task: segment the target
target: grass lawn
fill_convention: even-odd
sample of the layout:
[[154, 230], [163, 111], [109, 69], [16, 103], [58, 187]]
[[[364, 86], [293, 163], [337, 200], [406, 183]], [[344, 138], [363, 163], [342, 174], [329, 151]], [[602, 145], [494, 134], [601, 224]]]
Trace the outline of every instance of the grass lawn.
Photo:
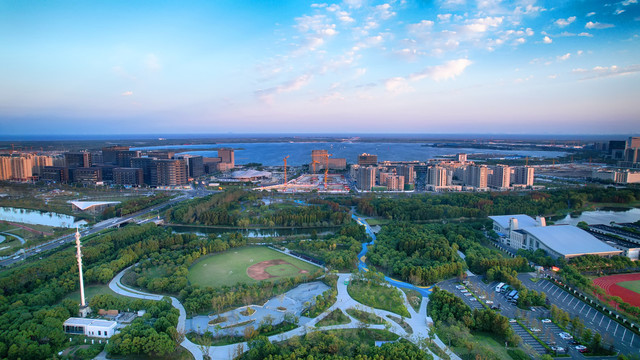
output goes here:
[[355, 300], [363, 304], [376, 308], [389, 311], [405, 317], [410, 317], [410, 314], [404, 305], [404, 301], [399, 290], [395, 288], [382, 285], [369, 281], [353, 280], [349, 282], [347, 289], [350, 296]]
[[327, 315], [322, 319], [314, 326], [319, 327], [335, 325], [346, 324], [351, 323], [351, 319], [343, 313], [340, 309], [336, 309]]
[[[472, 338], [474, 344], [488, 349], [491, 353], [495, 354], [495, 359], [506, 360], [512, 360], [512, 358], [509, 354], [503, 343], [498, 342], [495, 337], [490, 334], [482, 333], [473, 333]], [[469, 350], [464, 347], [454, 347], [452, 350], [459, 356], [464, 359], [469, 354]]]
[[352, 308], [350, 308], [346, 310], [347, 313], [360, 321], [364, 323], [371, 324], [384, 324], [385, 322], [383, 319], [372, 313]]
[[208, 286], [215, 287], [224, 285], [229, 286], [242, 282], [247, 283], [257, 283], [258, 281], [251, 278], [247, 275], [247, 268], [263, 261], [279, 259], [287, 261], [290, 265], [277, 265], [266, 268], [265, 271], [271, 275], [276, 276], [268, 280], [276, 280], [282, 277], [290, 277], [298, 275], [299, 269], [312, 273], [317, 271], [319, 267], [310, 264], [265, 247], [246, 247], [231, 249], [223, 253], [207, 256], [200, 259], [189, 270], [188, 278], [191, 284], [196, 284], [204, 287]]
[[[85, 287], [85, 299], [87, 304], [93, 296], [98, 295], [104, 294], [108, 294], [118, 297], [123, 296], [114, 292], [106, 285], [90, 285]], [[75, 291], [70, 293], [65, 296], [61, 301], [65, 299], [70, 299], [80, 304], [80, 290]]]
[[637, 280], [633, 281], [629, 281], [621, 282], [617, 283], [617, 285], [637, 293], [640, 294], [640, 280]]
[[386, 225], [386, 224], [390, 223], [391, 220], [383, 219], [378, 219], [368, 218], [370, 219], [366, 219], [366, 221], [370, 226], [381, 225]]

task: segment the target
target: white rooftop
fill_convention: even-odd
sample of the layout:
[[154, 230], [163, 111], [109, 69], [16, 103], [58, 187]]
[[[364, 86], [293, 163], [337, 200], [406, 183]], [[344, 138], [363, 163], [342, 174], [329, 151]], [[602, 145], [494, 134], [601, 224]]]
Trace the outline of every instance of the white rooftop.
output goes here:
[[86, 210], [92, 207], [106, 205], [118, 204], [121, 202], [117, 201], [70, 201], [71, 204], [75, 206], [81, 210]]
[[556, 252], [565, 256], [570, 255], [591, 254], [613, 252], [620, 251], [599, 240], [587, 232], [577, 227], [569, 225], [552, 225], [554, 226], [538, 227], [532, 226], [521, 229], [535, 237], [542, 242], [548, 247]]
[[489, 218], [496, 222], [503, 228], [508, 228], [509, 226], [510, 219], [513, 218], [517, 219], [518, 223], [518, 228], [521, 229], [527, 227], [533, 227], [537, 225], [536, 220], [528, 215], [522, 214], [516, 215], [509, 215], [489, 216]]
[[246, 170], [242, 170], [233, 172], [232, 177], [235, 178], [245, 178], [264, 177], [271, 177], [272, 173], [271, 172], [261, 171], [250, 169]]
[[70, 317], [62, 324], [65, 326], [88, 326], [111, 327], [117, 325], [117, 322], [113, 321], [98, 319], [86, 318], [74, 317]]

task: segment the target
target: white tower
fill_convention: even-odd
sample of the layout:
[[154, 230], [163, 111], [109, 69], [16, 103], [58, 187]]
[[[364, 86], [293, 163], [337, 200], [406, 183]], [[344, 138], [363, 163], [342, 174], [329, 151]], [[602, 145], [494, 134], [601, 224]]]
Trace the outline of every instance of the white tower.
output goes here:
[[82, 258], [80, 238], [81, 236], [77, 227], [75, 235], [77, 251], [76, 257], [77, 257], [79, 271], [80, 293], [81, 300], [80, 309], [80, 316], [85, 317], [90, 312], [90, 308], [86, 304], [85, 299], [83, 279], [82, 264]]

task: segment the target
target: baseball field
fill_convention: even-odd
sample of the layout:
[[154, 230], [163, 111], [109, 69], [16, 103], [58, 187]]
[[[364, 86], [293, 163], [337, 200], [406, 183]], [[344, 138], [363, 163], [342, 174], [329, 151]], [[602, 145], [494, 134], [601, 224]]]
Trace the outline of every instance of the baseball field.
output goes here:
[[625, 302], [631, 305], [640, 307], [640, 273], [634, 273], [632, 274], [621, 274], [608, 276], [597, 278], [593, 280], [594, 284], [604, 289], [608, 295], [619, 296]]
[[276, 280], [281, 278], [294, 277], [300, 274], [312, 273], [320, 269], [318, 267], [266, 247], [246, 247], [227, 250], [225, 253], [210, 255], [202, 258], [189, 269], [188, 278], [190, 282], [204, 287], [230, 286], [240, 282], [253, 283], [264, 280]]

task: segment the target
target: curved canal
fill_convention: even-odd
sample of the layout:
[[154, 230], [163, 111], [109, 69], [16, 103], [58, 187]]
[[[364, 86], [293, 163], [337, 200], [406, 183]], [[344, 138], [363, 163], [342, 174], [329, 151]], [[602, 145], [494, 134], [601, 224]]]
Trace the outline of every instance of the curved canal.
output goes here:
[[[352, 218], [359, 224], [365, 227], [366, 232], [370, 236], [372, 240], [370, 242], [362, 244], [362, 249], [358, 256], [358, 266], [359, 270], [365, 271], [369, 271], [368, 267], [365, 261], [366, 259], [366, 254], [368, 251], [368, 246], [373, 245], [376, 239], [376, 236], [367, 222], [363, 219], [352, 213]], [[426, 287], [417, 286], [412, 284], [408, 283], [385, 276], [385, 280], [389, 282], [392, 285], [398, 288], [404, 288], [414, 290], [420, 293], [424, 297], [428, 297], [431, 292], [432, 286]]]

